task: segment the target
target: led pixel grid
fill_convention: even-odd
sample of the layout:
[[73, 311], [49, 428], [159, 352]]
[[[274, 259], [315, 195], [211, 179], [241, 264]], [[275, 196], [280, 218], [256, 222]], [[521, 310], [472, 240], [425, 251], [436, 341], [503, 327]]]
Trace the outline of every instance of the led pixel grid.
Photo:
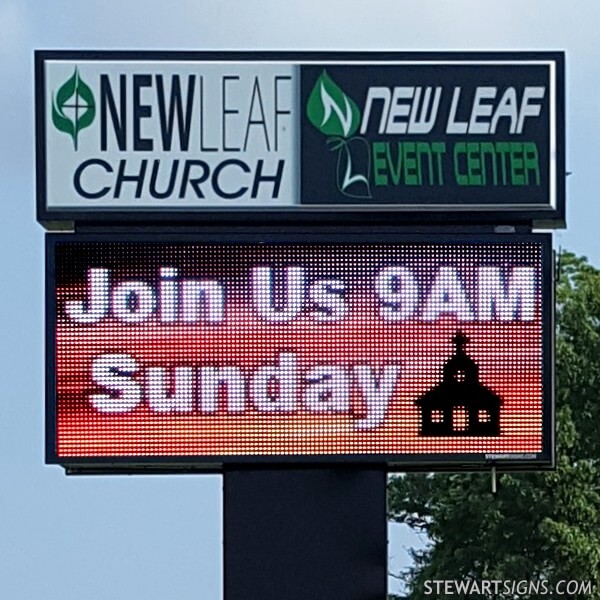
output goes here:
[[421, 460], [431, 464], [448, 460], [475, 461], [502, 455], [534, 459], [547, 455], [549, 413], [543, 328], [545, 321], [544, 243], [538, 240], [514, 242], [465, 240], [437, 243], [419, 240], [388, 243], [282, 243], [198, 242], [152, 238], [134, 241], [77, 237], [75, 242], [51, 235], [50, 249], [54, 270], [49, 314], [55, 377], [50, 387], [49, 461], [64, 464], [101, 460], [140, 464], [152, 460], [208, 464], [239, 460], [335, 459], [380, 461], [399, 465]]

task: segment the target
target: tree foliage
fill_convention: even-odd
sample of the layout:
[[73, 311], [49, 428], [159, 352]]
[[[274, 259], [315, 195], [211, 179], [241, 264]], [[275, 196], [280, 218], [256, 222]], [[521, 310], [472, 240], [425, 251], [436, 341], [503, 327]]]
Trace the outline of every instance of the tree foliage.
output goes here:
[[[425, 550], [412, 552], [414, 564], [402, 577], [407, 586], [407, 598], [414, 600], [433, 597], [426, 594], [424, 585], [427, 580], [509, 580], [546, 581], [550, 586], [564, 579], [592, 580], [597, 583], [596, 590], [585, 598], [600, 600], [600, 272], [583, 259], [563, 252], [559, 264], [560, 276], [556, 291], [557, 315], [556, 332], [557, 468], [550, 472], [514, 473], [499, 475], [497, 494], [491, 492], [490, 474], [409, 474], [396, 477], [389, 484], [389, 515], [392, 520], [407, 524], [415, 531], [425, 533], [429, 541]], [[533, 593], [515, 596], [523, 600], [536, 600], [545, 596]], [[488, 598], [506, 598], [510, 596], [487, 594]], [[453, 598], [469, 598], [456, 594]]]

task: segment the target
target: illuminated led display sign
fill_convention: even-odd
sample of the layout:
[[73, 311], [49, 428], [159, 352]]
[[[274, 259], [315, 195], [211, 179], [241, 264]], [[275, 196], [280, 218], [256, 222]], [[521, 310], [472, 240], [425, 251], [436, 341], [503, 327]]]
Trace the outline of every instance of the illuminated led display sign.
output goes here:
[[121, 220], [156, 221], [297, 219], [350, 219], [359, 215], [413, 222], [426, 220], [542, 223], [553, 227], [564, 225], [564, 57], [562, 53], [142, 53], [41, 51], [36, 53], [37, 119], [38, 218], [43, 222], [55, 220]]
[[47, 287], [48, 365], [47, 460], [75, 470], [218, 469], [229, 463], [335, 462], [387, 464], [389, 468], [481, 466], [496, 464], [507, 467], [548, 466], [552, 463], [552, 284], [550, 235], [431, 236], [382, 234], [376, 237], [332, 233], [328, 236], [241, 234], [236, 236], [212, 234], [190, 235], [49, 235], [47, 243], [48, 276]]

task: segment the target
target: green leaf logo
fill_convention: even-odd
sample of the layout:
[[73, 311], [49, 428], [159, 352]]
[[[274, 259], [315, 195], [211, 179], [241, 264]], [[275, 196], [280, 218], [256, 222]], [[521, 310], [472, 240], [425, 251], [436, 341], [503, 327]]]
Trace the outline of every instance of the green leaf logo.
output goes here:
[[325, 69], [316, 82], [309, 97], [307, 105], [307, 116], [311, 123], [324, 135], [342, 137], [347, 139], [355, 133], [359, 125], [361, 116], [357, 105], [329, 76]]
[[52, 121], [57, 129], [70, 135], [73, 140], [75, 150], [78, 150], [78, 135], [81, 130], [91, 125], [96, 113], [96, 106], [93, 94], [88, 85], [80, 78], [78, 69], [76, 67], [72, 77], [63, 84], [52, 98]]

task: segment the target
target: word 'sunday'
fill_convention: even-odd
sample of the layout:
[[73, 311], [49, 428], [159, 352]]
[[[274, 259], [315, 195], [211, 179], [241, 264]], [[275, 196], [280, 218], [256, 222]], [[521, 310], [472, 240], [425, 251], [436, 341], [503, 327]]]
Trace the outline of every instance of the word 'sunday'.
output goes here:
[[209, 415], [217, 413], [225, 391], [224, 410], [233, 415], [246, 413], [249, 409], [264, 414], [292, 414], [301, 409], [317, 414], [352, 414], [351, 393], [356, 389], [367, 414], [355, 417], [353, 427], [358, 430], [370, 430], [382, 424], [400, 376], [400, 364], [387, 364], [379, 372], [368, 365], [358, 365], [348, 368], [338, 365], [319, 365], [304, 369], [299, 368], [297, 353], [281, 351], [276, 364], [263, 364], [247, 375], [238, 366], [179, 366], [169, 370], [155, 366], [142, 368], [137, 360], [129, 354], [104, 354], [95, 358], [92, 367], [92, 380], [103, 392], [90, 394], [89, 401], [101, 413], [129, 413], [145, 400], [153, 413], [197, 414]]

